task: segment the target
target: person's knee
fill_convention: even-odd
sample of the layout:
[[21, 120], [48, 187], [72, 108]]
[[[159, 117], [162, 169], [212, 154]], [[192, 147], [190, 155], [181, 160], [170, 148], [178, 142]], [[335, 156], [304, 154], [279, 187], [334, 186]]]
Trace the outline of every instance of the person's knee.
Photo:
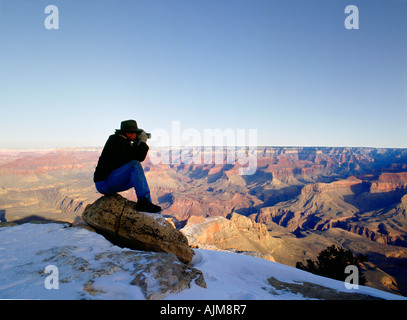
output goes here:
[[136, 171], [143, 170], [143, 168], [140, 162], [136, 160], [133, 160], [126, 164], [132, 169], [135, 169]]
[[108, 195], [108, 189], [107, 191], [106, 186], [104, 182], [102, 181], [100, 182], [96, 182], [95, 184], [96, 190], [100, 193], [104, 195]]
[[134, 167], [139, 167], [141, 165], [139, 161], [135, 160], [132, 160], [126, 164], [129, 166]]

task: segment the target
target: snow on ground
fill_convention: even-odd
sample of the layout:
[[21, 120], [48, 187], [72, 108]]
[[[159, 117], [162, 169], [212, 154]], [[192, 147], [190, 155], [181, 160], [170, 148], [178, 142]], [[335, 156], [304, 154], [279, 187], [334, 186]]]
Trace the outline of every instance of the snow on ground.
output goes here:
[[[129, 251], [113, 245], [100, 235], [82, 228], [70, 227], [60, 224], [27, 224], [17, 226], [0, 228], [0, 299], [145, 299], [139, 287], [129, 284], [135, 276], [121, 270], [96, 279], [92, 286], [103, 293], [93, 296], [83, 289], [90, 276], [86, 272], [77, 272], [87, 265], [93, 269], [104, 268], [104, 259], [95, 259], [99, 253]], [[207, 288], [200, 287], [193, 283], [191, 288], [178, 293], [169, 295], [166, 299], [181, 300], [218, 300], [222, 299], [245, 300], [272, 299], [305, 299], [302, 295], [282, 290], [270, 294], [271, 286], [266, 279], [272, 277], [284, 282], [311, 282], [341, 291], [347, 291], [343, 282], [317, 276], [301, 270], [266, 260], [245, 255], [227, 252], [196, 249], [192, 265], [203, 272]], [[354, 292], [367, 294], [387, 299], [405, 299], [405, 298], [360, 285], [358, 290], [351, 290]], [[56, 284], [49, 279], [55, 274], [52, 268], [48, 273], [44, 272], [48, 265], [55, 265], [58, 269], [58, 289], [47, 289], [46, 285]], [[57, 260], [65, 254], [66, 260]], [[53, 249], [58, 247], [58, 257]], [[60, 247], [65, 248], [61, 253]]]

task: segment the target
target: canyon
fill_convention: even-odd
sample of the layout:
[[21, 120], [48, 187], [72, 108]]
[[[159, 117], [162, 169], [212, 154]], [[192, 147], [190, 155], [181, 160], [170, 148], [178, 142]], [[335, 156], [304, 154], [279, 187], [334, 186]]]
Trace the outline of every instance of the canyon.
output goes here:
[[[381, 148], [311, 147], [277, 147], [265, 146], [256, 148], [257, 169], [253, 175], [239, 175], [240, 163], [228, 163], [225, 150], [214, 149], [225, 162], [209, 164], [203, 162], [155, 164], [147, 157], [143, 164], [152, 193], [153, 200], [163, 208], [162, 214], [187, 236], [194, 247], [238, 251], [293, 266], [296, 262], [315, 258], [317, 254], [331, 244], [339, 245], [354, 252], [369, 255], [364, 272], [368, 280], [367, 285], [407, 296], [407, 153], [407, 149]], [[95, 147], [54, 150], [0, 150], [0, 211], [2, 223], [21, 223], [32, 220], [56, 220], [78, 224], [83, 223], [80, 217], [86, 205], [93, 202], [101, 196], [95, 189], [92, 181], [94, 169], [102, 148]], [[134, 191], [130, 190], [120, 194], [135, 202]], [[182, 148], [181, 153], [191, 152], [191, 148]]]

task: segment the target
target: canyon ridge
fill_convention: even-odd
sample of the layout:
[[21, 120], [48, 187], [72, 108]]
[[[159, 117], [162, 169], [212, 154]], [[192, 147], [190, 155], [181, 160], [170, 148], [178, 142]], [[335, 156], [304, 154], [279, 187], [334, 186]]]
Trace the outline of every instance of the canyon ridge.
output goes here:
[[[256, 147], [257, 169], [253, 175], [239, 175], [240, 163], [228, 163], [226, 150], [213, 150], [225, 161], [215, 164], [193, 163], [155, 164], [148, 158], [143, 163], [154, 201], [163, 208], [162, 214], [184, 233], [193, 247], [235, 251], [253, 255], [292, 266], [298, 261], [313, 259], [329, 245], [334, 244], [368, 256], [364, 271], [368, 286], [407, 296], [407, 149], [376, 148], [316, 147]], [[100, 197], [92, 181], [94, 169], [102, 148], [76, 148], [56, 150], [0, 150], [0, 222], [5, 223], [23, 223], [31, 220], [64, 221], [74, 224], [84, 223], [80, 217], [85, 207]], [[136, 201], [133, 190], [120, 193], [130, 200]], [[184, 147], [180, 152], [187, 155], [192, 150]]]

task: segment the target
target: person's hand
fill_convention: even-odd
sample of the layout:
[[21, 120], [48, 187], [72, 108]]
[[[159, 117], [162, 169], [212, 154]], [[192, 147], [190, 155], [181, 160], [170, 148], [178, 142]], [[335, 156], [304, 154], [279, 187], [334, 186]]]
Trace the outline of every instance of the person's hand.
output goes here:
[[147, 139], [148, 139], [147, 135], [145, 131], [142, 131], [137, 137], [140, 142], [142, 142], [147, 143]]

